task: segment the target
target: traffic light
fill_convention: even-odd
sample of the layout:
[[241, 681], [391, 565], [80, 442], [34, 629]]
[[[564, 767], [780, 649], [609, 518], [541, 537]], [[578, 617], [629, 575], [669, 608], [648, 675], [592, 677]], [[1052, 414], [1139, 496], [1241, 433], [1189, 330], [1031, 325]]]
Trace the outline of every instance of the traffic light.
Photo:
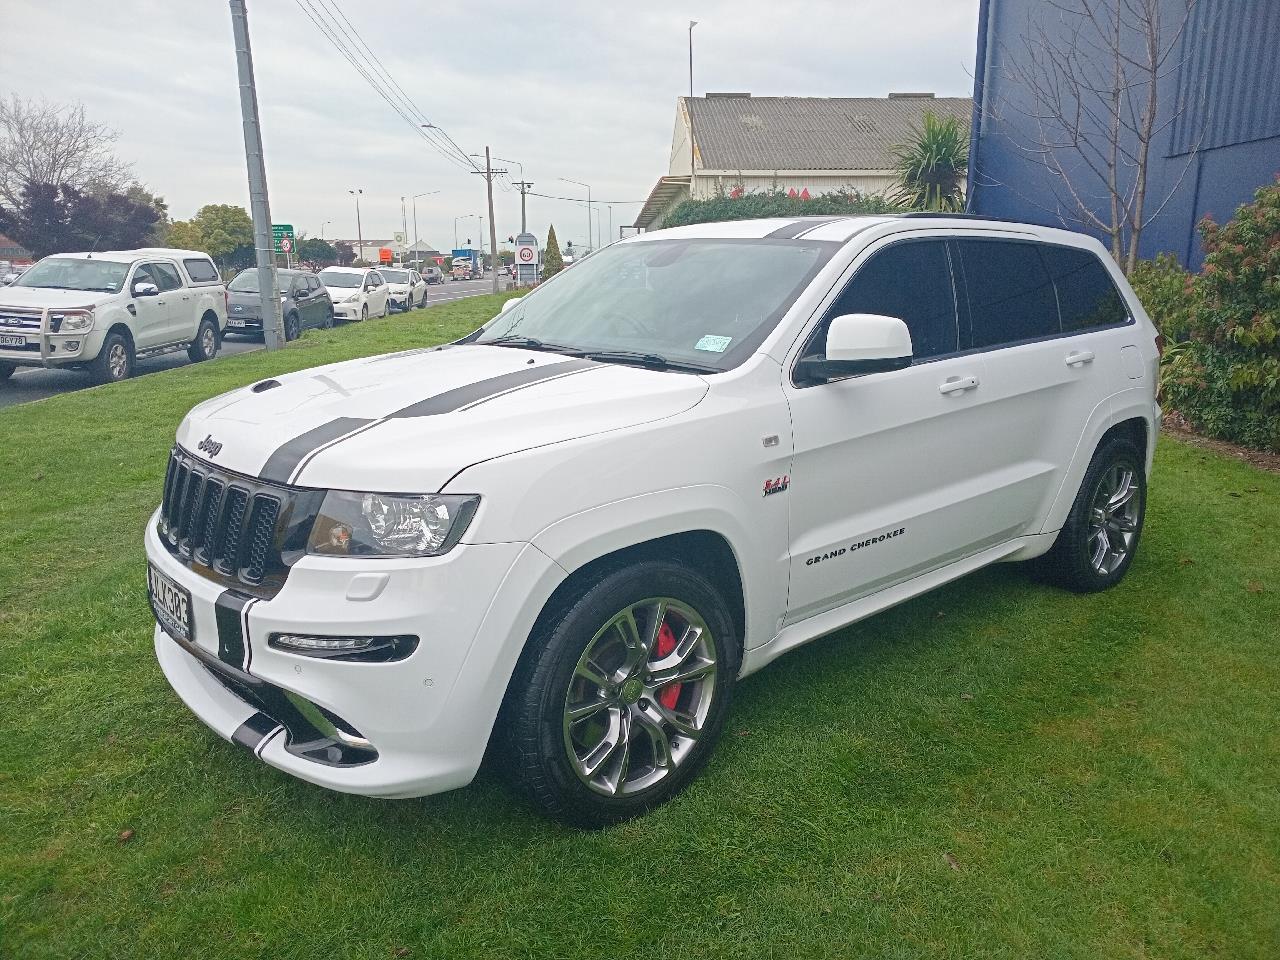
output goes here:
[[509, 235], [507, 239], [509, 243], [513, 243], [514, 245], [514, 237], [513, 235]]

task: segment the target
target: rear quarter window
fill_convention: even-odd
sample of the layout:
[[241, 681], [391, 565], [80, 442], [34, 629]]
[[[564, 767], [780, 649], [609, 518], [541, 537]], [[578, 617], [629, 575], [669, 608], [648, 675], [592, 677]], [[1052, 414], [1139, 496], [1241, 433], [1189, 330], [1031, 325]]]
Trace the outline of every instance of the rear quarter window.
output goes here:
[[193, 283], [213, 282], [219, 280], [219, 275], [214, 265], [210, 260], [203, 258], [189, 258], [183, 260], [183, 265], [188, 275]]
[[1063, 332], [1070, 333], [1125, 323], [1129, 321], [1129, 310], [1106, 268], [1092, 252], [1077, 248], [1045, 245], [1040, 248], [1045, 264], [1056, 288]]

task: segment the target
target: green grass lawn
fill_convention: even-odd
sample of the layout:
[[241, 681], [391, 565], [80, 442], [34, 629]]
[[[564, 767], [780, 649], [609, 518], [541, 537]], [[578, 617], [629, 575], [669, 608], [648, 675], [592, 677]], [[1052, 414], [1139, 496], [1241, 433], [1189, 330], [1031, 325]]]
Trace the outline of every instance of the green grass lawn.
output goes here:
[[170, 958], [613, 957], [1280, 957], [1280, 478], [1195, 448], [1163, 441], [1158, 453], [1143, 545], [1128, 580], [1110, 593], [1080, 598], [1037, 584], [1012, 565], [985, 571], [795, 652], [743, 683], [721, 747], [703, 777], [680, 799], [641, 820], [596, 833], [578, 833], [540, 820], [489, 771], [468, 789], [411, 802], [347, 798], [294, 780], [212, 735], [172, 694], [153, 660], [141, 541], [178, 419], [200, 399], [273, 373], [460, 336], [496, 311], [497, 300], [485, 296], [334, 331], [312, 332], [283, 352], [242, 355], [0, 411], [0, 867], [0, 957]]

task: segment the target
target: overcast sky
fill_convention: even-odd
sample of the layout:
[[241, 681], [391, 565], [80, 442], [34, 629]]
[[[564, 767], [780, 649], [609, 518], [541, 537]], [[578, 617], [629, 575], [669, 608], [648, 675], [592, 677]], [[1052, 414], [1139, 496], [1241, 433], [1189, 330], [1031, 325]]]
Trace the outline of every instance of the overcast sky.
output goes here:
[[[595, 200], [613, 201], [612, 227], [631, 222], [657, 177], [667, 171], [677, 96], [688, 91], [687, 23], [694, 18], [694, 91], [749, 91], [755, 95], [882, 96], [893, 90], [933, 91], [942, 96], [971, 96], [978, 0], [811, 0], [800, 5], [754, 1], [486, 3], [326, 0], [346, 14], [382, 64], [424, 114], [470, 153], [491, 145], [494, 154], [521, 162], [534, 192], [564, 197], [585, 196], [584, 189], [557, 178], [589, 182]], [[231, 24], [226, 0], [3, 0], [4, 55], [0, 59], [0, 92], [84, 103], [90, 115], [119, 130], [118, 152], [148, 187], [166, 198], [174, 219], [188, 219], [204, 203], [248, 204]], [[348, 189], [363, 188], [361, 210], [365, 240], [386, 239], [401, 228], [400, 197], [440, 190], [418, 200], [418, 234], [441, 250], [453, 246], [454, 217], [485, 214], [484, 180], [449, 164], [374, 92], [292, 0], [248, 0], [273, 217], [311, 235], [355, 239], [355, 208]], [[586, 238], [585, 204], [530, 196], [529, 228], [543, 238], [553, 222], [561, 241]], [[495, 189], [499, 241], [519, 229], [519, 194]], [[477, 220], [458, 222], [459, 240], [479, 237]], [[600, 206], [606, 232], [611, 211]]]

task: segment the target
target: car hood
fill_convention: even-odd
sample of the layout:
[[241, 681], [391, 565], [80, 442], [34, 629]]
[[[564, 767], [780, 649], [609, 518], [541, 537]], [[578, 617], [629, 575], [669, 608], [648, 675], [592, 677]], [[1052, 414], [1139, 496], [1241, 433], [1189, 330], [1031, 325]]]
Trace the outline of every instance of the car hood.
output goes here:
[[[261, 307], [261, 298], [259, 293], [255, 292], [252, 293], [240, 291], [228, 291], [227, 299], [228, 305], [238, 305], [246, 307], [252, 307], [255, 312]], [[287, 295], [281, 294], [281, 301], [283, 302], [288, 299]]]
[[315, 487], [392, 492], [435, 492], [468, 466], [528, 449], [621, 429], [673, 416], [698, 404], [708, 389], [705, 379], [695, 375], [648, 370], [513, 348], [465, 345], [430, 348], [356, 360], [286, 375], [216, 397], [194, 408], [181, 424], [176, 439], [188, 452], [228, 469], [265, 480]]
[[119, 295], [98, 291], [70, 290], [14, 286], [0, 287], [0, 305], [23, 307], [73, 308], [101, 304]]
[[343, 300], [350, 296], [362, 292], [360, 287], [347, 288], [345, 287], [331, 287], [322, 285], [323, 289], [327, 292], [332, 300], [337, 301]]

